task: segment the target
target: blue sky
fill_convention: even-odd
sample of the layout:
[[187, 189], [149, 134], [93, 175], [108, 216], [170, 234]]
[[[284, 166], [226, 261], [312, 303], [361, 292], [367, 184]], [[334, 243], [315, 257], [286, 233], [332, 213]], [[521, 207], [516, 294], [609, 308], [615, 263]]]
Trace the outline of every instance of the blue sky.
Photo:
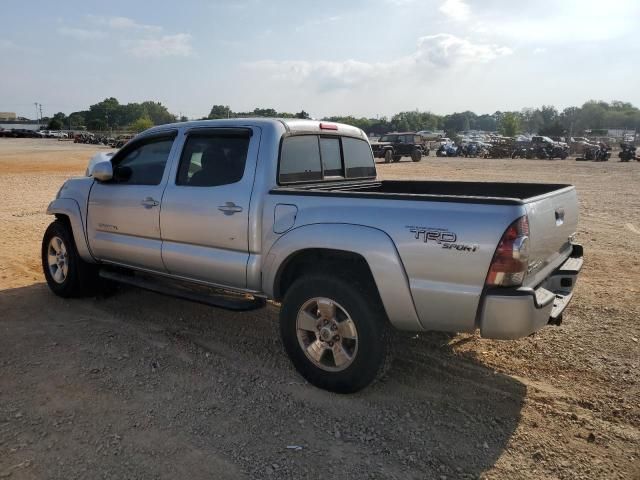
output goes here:
[[14, 111], [33, 118], [35, 102], [42, 102], [45, 115], [82, 109], [112, 95], [122, 102], [156, 100], [191, 118], [206, 115], [212, 104], [225, 104], [238, 111], [271, 107], [281, 111], [309, 111], [315, 118], [331, 114], [388, 115], [398, 111], [418, 109], [444, 113], [469, 109], [481, 113], [551, 104], [561, 107], [580, 104], [589, 99], [624, 100], [640, 105], [639, 71], [640, 45], [640, 2], [636, 0], [543, 0], [527, 2], [508, 0], [381, 0], [325, 1], [241, 0], [230, 2], [207, 0], [142, 2], [114, 0], [98, 2], [69, 0], [59, 1], [2, 2], [0, 40], [0, 111]]

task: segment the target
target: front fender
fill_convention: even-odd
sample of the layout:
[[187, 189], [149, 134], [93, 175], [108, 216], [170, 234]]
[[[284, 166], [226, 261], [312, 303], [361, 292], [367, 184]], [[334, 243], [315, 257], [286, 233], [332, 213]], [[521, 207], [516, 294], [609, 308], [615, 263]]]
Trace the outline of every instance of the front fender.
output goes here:
[[74, 199], [66, 198], [58, 198], [50, 203], [46, 213], [49, 215], [63, 215], [69, 218], [76, 247], [79, 254], [82, 259], [91, 263], [95, 263], [95, 259], [92, 257], [85, 234], [85, 226], [79, 205]]
[[322, 224], [303, 225], [294, 229], [279, 238], [270, 249], [263, 268], [262, 287], [264, 292], [273, 297], [278, 273], [289, 257], [302, 250], [315, 248], [339, 250], [358, 254], [364, 257], [371, 271], [386, 313], [391, 323], [400, 330], [422, 331], [423, 329], [418, 319], [405, 270], [392, 239], [384, 232], [374, 228], [349, 224]]

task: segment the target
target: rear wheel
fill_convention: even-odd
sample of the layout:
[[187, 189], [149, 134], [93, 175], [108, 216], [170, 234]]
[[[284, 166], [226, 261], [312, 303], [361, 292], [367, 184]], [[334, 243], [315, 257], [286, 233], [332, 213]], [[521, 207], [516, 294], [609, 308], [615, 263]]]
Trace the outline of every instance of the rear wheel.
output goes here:
[[397, 162], [396, 163], [400, 161], [402, 157], [403, 156], [397, 155], [395, 156], [393, 156], [393, 162]]
[[99, 282], [98, 270], [97, 266], [86, 262], [79, 256], [70, 227], [63, 220], [57, 220], [50, 224], [45, 232], [42, 243], [41, 254], [43, 270], [49, 288], [57, 295], [63, 297], [79, 297], [94, 293]]
[[384, 162], [387, 163], [391, 163], [391, 162], [393, 158], [393, 154], [391, 150], [386, 150], [384, 156]]
[[361, 390], [382, 374], [388, 353], [389, 331], [384, 310], [375, 291], [354, 281], [324, 274], [308, 274], [296, 280], [286, 293], [280, 315], [280, 328], [283, 344], [294, 366], [307, 381], [320, 388], [340, 393], [351, 393]]

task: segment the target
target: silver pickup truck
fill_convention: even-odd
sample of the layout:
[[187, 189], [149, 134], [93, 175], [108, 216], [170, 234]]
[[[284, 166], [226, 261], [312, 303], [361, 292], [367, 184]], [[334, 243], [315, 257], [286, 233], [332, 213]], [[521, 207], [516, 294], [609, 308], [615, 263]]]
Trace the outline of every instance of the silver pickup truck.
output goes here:
[[475, 332], [493, 339], [514, 339], [529, 335], [548, 324], [559, 324], [583, 262], [582, 247], [572, 242], [578, 219], [577, 195], [573, 186], [555, 184], [377, 180], [372, 150], [365, 134], [353, 126], [306, 120], [234, 119], [180, 123], [155, 127], [138, 136], [111, 157], [91, 165], [86, 177], [67, 180], [46, 212], [57, 217], [45, 232], [42, 245], [42, 264], [51, 291], [66, 298], [90, 294], [115, 281], [226, 308], [245, 310], [264, 306], [268, 298], [279, 303], [281, 340], [296, 369], [312, 384], [336, 392], [354, 392], [368, 385], [381, 373], [390, 347], [389, 325], [407, 331]]

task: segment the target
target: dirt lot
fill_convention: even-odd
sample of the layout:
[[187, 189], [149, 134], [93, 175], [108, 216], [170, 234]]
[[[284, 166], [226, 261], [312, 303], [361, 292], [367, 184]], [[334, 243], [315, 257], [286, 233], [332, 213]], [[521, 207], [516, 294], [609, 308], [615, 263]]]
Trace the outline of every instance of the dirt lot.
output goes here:
[[395, 338], [395, 359], [386, 379], [359, 394], [339, 397], [304, 384], [285, 358], [277, 333], [277, 308], [248, 313], [232, 313], [128, 288], [106, 298], [67, 301], [51, 295], [44, 283], [38, 256], [41, 236], [50, 219], [43, 212], [65, 178], [83, 173], [87, 160], [97, 147], [46, 140], [0, 139], [0, 462], [0, 478], [417, 478], [622, 478], [640, 478], [640, 164], [526, 160], [430, 159], [378, 166], [383, 178], [410, 178], [566, 182], [577, 185], [581, 203], [579, 238], [586, 250], [586, 265], [562, 327], [548, 327], [533, 337], [511, 342], [487, 341], [472, 335], [425, 334]]

